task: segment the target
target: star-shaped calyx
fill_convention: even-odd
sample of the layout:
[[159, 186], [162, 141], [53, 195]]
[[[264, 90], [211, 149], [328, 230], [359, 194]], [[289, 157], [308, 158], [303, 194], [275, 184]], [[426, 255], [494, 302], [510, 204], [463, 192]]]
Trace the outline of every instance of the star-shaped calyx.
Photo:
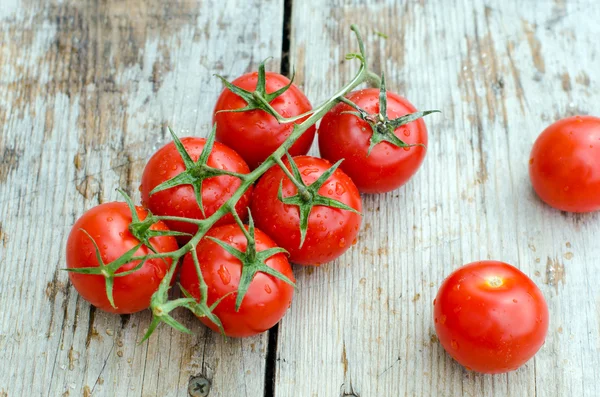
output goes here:
[[194, 191], [197, 203], [204, 217], [206, 217], [202, 201], [202, 186], [205, 179], [223, 175], [233, 176], [242, 179], [246, 176], [241, 174], [221, 169], [210, 167], [207, 163], [214, 144], [216, 131], [216, 123], [211, 132], [207, 138], [202, 151], [197, 161], [193, 161], [180, 140], [170, 127], [169, 130], [173, 138], [176, 148], [184, 163], [186, 170], [172, 178], [156, 186], [149, 195], [181, 185], [191, 185]]
[[351, 101], [346, 98], [340, 98], [341, 101], [356, 109], [356, 111], [351, 111], [341, 112], [354, 115], [369, 124], [372, 130], [372, 134], [370, 138], [370, 143], [367, 155], [368, 156], [376, 145], [384, 141], [388, 142], [397, 147], [405, 148], [415, 146], [425, 146], [421, 143], [415, 144], [408, 144], [396, 136], [394, 132], [398, 127], [409, 123], [432, 113], [441, 112], [437, 110], [420, 111], [412, 113], [390, 120], [387, 115], [387, 93], [385, 85], [385, 78], [382, 73], [380, 88], [379, 101], [379, 113], [375, 114], [370, 114]]
[[324, 206], [341, 209], [360, 214], [357, 210], [337, 200], [319, 194], [319, 190], [340, 165], [343, 159], [338, 161], [310, 185], [306, 185], [302, 179], [299, 169], [291, 156], [286, 151], [286, 155], [291, 169], [291, 173], [281, 160], [276, 160], [281, 169], [297, 188], [297, 194], [289, 197], [283, 197], [283, 180], [281, 180], [278, 192], [278, 199], [284, 204], [297, 206], [299, 211], [299, 225], [301, 237], [300, 242], [300, 247], [302, 247], [307, 233], [309, 216], [314, 206]]
[[245, 295], [256, 273], [261, 272], [272, 276], [283, 281], [291, 286], [295, 287], [295, 283], [280, 272], [266, 265], [266, 260], [275, 255], [281, 253], [288, 253], [285, 249], [278, 247], [271, 248], [257, 252], [256, 248], [255, 231], [255, 227], [251, 213], [249, 211], [249, 218], [247, 230], [235, 212], [234, 216], [240, 228], [247, 240], [247, 245], [245, 253], [232, 246], [218, 239], [208, 236], [206, 237], [217, 244], [226, 251], [240, 261], [242, 265], [240, 278], [237, 291], [236, 306], [236, 311], [238, 311], [241, 305]]
[[266, 93], [266, 83], [265, 60], [260, 64], [258, 69], [257, 84], [255, 91], [248, 91], [232, 84], [220, 75], [216, 75], [230, 91], [243, 99], [248, 104], [244, 107], [236, 109], [225, 109], [217, 112], [242, 112], [260, 109], [275, 117], [281, 123], [293, 122], [307, 115], [303, 114], [289, 118], [282, 117], [270, 104], [273, 100], [281, 95], [289, 89], [293, 83], [295, 75], [295, 70], [292, 74], [292, 77], [287, 85], [272, 93]]
[[130, 263], [136, 252], [143, 246], [147, 246], [152, 252], [156, 252], [149, 240], [154, 237], [165, 236], [173, 236], [188, 235], [188, 234], [175, 231], [165, 230], [152, 230], [151, 227], [159, 220], [149, 212], [144, 221], [140, 220], [134, 205], [130, 197], [122, 189], [117, 189], [123, 196], [131, 212], [132, 217], [132, 221], [129, 226], [129, 230], [139, 243], [115, 260], [109, 263], [104, 263], [98, 245], [89, 233], [83, 229], [79, 229], [88, 236], [94, 247], [98, 267], [74, 268], [69, 268], [64, 270], [74, 273], [96, 275], [102, 275], [105, 279], [105, 286], [107, 298], [112, 307], [116, 309], [113, 295], [114, 279], [118, 277], [123, 277], [132, 274], [141, 268], [144, 264], [146, 259], [141, 260], [135, 267], [127, 271], [117, 273], [120, 268], [128, 263]]

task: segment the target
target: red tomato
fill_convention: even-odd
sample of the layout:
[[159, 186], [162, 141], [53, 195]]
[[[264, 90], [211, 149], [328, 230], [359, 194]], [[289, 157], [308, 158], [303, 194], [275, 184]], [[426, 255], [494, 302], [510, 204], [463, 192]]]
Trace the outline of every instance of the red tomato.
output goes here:
[[[261, 110], [254, 110], [242, 112], [225, 112], [217, 113], [217, 111], [244, 108], [247, 104], [243, 99], [226, 88], [219, 97], [214, 110], [213, 121], [217, 126], [216, 139], [237, 151], [253, 170], [257, 167], [284, 142], [291, 133], [294, 123], [281, 124], [271, 115]], [[292, 84], [290, 88], [281, 95], [272, 100], [270, 104], [282, 117], [293, 117], [309, 111], [313, 108], [309, 101], [296, 85]], [[312, 126], [299, 138], [289, 150], [290, 155], [299, 155], [307, 153], [314, 139], [315, 127]], [[287, 85], [290, 81], [287, 77], [271, 72], [266, 72], [266, 93], [272, 93]], [[258, 77], [257, 71], [240, 76], [232, 84], [246, 90], [251, 91], [256, 89]], [[301, 123], [302, 119], [296, 123]]]
[[434, 301], [434, 318], [436, 331], [440, 342], [446, 351], [462, 365], [471, 370], [484, 373], [500, 373], [516, 370], [536, 354], [544, 342], [548, 327], [549, 317], [547, 305], [541, 292], [532, 280], [515, 267], [499, 261], [482, 261], [469, 264], [453, 272], [442, 284]]
[[[216, 307], [213, 312], [221, 321], [226, 335], [232, 337], [246, 337], [264, 332], [279, 322], [291, 304], [294, 288], [280, 279], [258, 271], [252, 280], [238, 311], [235, 308], [237, 293], [232, 294], [224, 298]], [[241, 261], [226, 251], [215, 242], [205, 238], [196, 247], [201, 271], [208, 288], [207, 302], [209, 306], [227, 294], [238, 289], [242, 267]], [[247, 241], [239, 226], [234, 224], [211, 229], [207, 235], [222, 241], [243, 252], [246, 251]], [[200, 299], [199, 281], [191, 255], [189, 252], [184, 258], [180, 276], [181, 285], [198, 300]], [[267, 266], [278, 271], [293, 282], [294, 278], [291, 267], [284, 253], [279, 253], [264, 261]], [[277, 246], [265, 233], [256, 228], [255, 235], [257, 253]], [[205, 317], [200, 317], [201, 322], [218, 332], [217, 326]]]
[[[305, 240], [301, 248], [300, 221], [298, 206], [283, 204], [278, 198], [278, 189], [282, 180], [283, 198], [297, 195], [297, 188], [284, 173], [279, 166], [273, 166], [263, 176], [256, 185], [252, 200], [251, 209], [256, 225], [272, 237], [278, 245], [289, 252], [291, 262], [304, 265], [317, 265], [334, 260], [345, 252], [353, 243], [357, 236], [361, 222], [361, 215], [347, 210], [322, 206], [314, 206], [308, 219], [308, 227]], [[361, 212], [362, 206], [360, 194], [351, 179], [338, 168], [318, 191], [320, 195], [337, 200]], [[305, 184], [309, 185], [319, 178], [331, 165], [327, 160], [309, 156], [298, 156], [293, 159], [297, 166]]]
[[[140, 243], [129, 231], [128, 227], [132, 220], [131, 212], [125, 202], [112, 202], [99, 205], [85, 212], [74, 224], [68, 238], [66, 253], [67, 268], [71, 269], [75, 268], [98, 267], [98, 263], [93, 242], [81, 229], [85, 230], [94, 240], [99, 249], [104, 265], [112, 262]], [[75, 288], [84, 299], [101, 310], [121, 314], [134, 313], [149, 307], [151, 297], [168, 271], [172, 260], [153, 259], [146, 261], [140, 269], [129, 275], [114, 278], [113, 296], [116, 309], [111, 306], [107, 297], [104, 276], [69, 272], [70, 279]], [[170, 252], [178, 249], [177, 242], [173, 236], [152, 237], [150, 241], [156, 252]], [[135, 261], [122, 266], [116, 274], [133, 269], [140, 261]], [[134, 255], [139, 256], [152, 253], [148, 246], [141, 246]], [[135, 208], [141, 221], [147, 217], [147, 211], [140, 206]], [[156, 230], [169, 230], [164, 223], [158, 222], [150, 228]]]
[[549, 205], [560, 210], [572, 212], [588, 212], [600, 210], [600, 118], [589, 116], [576, 116], [560, 120], [546, 128], [536, 140], [531, 153], [529, 163], [529, 174], [534, 189], [540, 198]]
[[[149, 195], [153, 189], [160, 184], [172, 178], [186, 170], [184, 163], [173, 141], [157, 151], [148, 162], [143, 172], [141, 189], [142, 203], [156, 215], [175, 216], [198, 219], [205, 219], [196, 200], [192, 185], [181, 185]], [[238, 178], [226, 175], [221, 175], [216, 177], [205, 179], [202, 186], [202, 200], [205, 213], [207, 217], [213, 214], [230, 198], [241, 183]], [[207, 163], [211, 167], [244, 174], [251, 172], [242, 158], [233, 150], [221, 143], [215, 142]], [[188, 137], [180, 140], [193, 161], [197, 161], [206, 142], [205, 138]], [[190, 223], [174, 221], [165, 221], [170, 229], [193, 234], [197, 231], [197, 227]], [[249, 188], [236, 205], [236, 210], [242, 219], [246, 218], [252, 188]], [[232, 214], [228, 214], [216, 222], [216, 226], [234, 222]]]
[[[362, 193], [381, 193], [391, 191], [405, 184], [417, 171], [425, 157], [426, 149], [420, 146], [402, 148], [385, 141], [376, 145], [367, 156], [373, 131], [369, 124], [352, 114], [342, 113], [356, 110], [341, 102], [324, 116], [319, 127], [319, 149], [322, 157], [332, 162], [344, 159], [341, 168], [354, 182]], [[419, 144], [427, 145], [428, 140], [427, 129], [422, 118], [395, 129], [394, 134], [407, 144]], [[369, 88], [350, 93], [347, 98], [370, 114], [379, 114], [379, 89]], [[387, 91], [387, 116], [391, 120], [416, 111], [415, 107], [404, 98]]]

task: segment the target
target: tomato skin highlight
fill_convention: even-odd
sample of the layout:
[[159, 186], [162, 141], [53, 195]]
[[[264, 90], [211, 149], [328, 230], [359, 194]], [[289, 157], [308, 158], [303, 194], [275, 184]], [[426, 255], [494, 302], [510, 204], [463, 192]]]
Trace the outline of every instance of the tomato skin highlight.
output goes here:
[[[405, 184], [419, 169], [425, 157], [426, 149], [420, 145], [402, 149], [387, 142], [380, 142], [367, 157], [372, 131], [371, 125], [352, 114], [342, 113], [355, 110], [346, 104], [340, 103], [325, 115], [321, 122], [318, 134], [319, 148], [321, 156], [333, 163], [343, 158], [342, 169], [351, 178], [362, 193], [382, 193], [394, 190]], [[422, 118], [397, 128], [393, 133], [407, 144], [422, 144], [426, 146], [429, 140], [425, 123]], [[347, 98], [371, 114], [379, 113], [379, 89], [369, 88], [349, 93]], [[387, 96], [387, 114], [390, 120], [418, 111], [407, 99], [388, 91]]]
[[[221, 321], [226, 335], [230, 337], [246, 337], [256, 335], [266, 331], [279, 322], [290, 306], [295, 289], [285, 282], [265, 273], [258, 272], [253, 279], [238, 311], [235, 310], [236, 293], [229, 295], [214, 309], [214, 313]], [[238, 288], [241, 272], [241, 262], [213, 241], [203, 238], [196, 248], [203, 277], [208, 285], [208, 306], [212, 305], [215, 301]], [[238, 225], [232, 224], [211, 229], [207, 235], [225, 242], [243, 252], [247, 246], [247, 241]], [[199, 282], [191, 254], [185, 255], [181, 269], [180, 278], [181, 285], [198, 300], [200, 299]], [[265, 261], [266, 265], [279, 271], [289, 279], [295, 281], [290, 265], [284, 253], [273, 255]], [[257, 252], [276, 247], [275, 242], [257, 228], [255, 232]], [[218, 332], [217, 326], [205, 317], [200, 317], [200, 321], [213, 330]]]
[[533, 187], [540, 199], [556, 209], [571, 212], [590, 212], [600, 210], [600, 118], [591, 116], [575, 116], [562, 119], [547, 127], [536, 140], [532, 149], [529, 162], [529, 174]]
[[[91, 240], [81, 229], [87, 231], [94, 239], [99, 248], [104, 264], [111, 263], [140, 242], [129, 232], [128, 227], [132, 220], [131, 213], [126, 203], [120, 202], [111, 202], [99, 205], [85, 212], [74, 224], [67, 240], [66, 251], [67, 268], [98, 267], [94, 246]], [[116, 309], [111, 306], [106, 295], [105, 278], [99, 275], [80, 274], [69, 272], [70, 281], [81, 296], [95, 307], [107, 312], [122, 314], [134, 313], [149, 307], [151, 297], [168, 271], [172, 260], [152, 259], [146, 261], [142, 267], [132, 274], [114, 279], [113, 295]], [[150, 242], [158, 253], [178, 250], [176, 238], [169, 236], [151, 237]], [[123, 272], [134, 268], [139, 262], [137, 261], [123, 265], [118, 272]], [[141, 221], [147, 217], [147, 211], [140, 206], [135, 208]], [[136, 252], [136, 256], [146, 255], [152, 253], [148, 247], [143, 246]], [[169, 230], [163, 222], [158, 222], [150, 228], [156, 230]]]
[[482, 373], [497, 374], [515, 370], [527, 362], [543, 345], [547, 332], [549, 321], [549, 315], [546, 302], [540, 290], [531, 279], [515, 267], [499, 261], [479, 261], [463, 266], [455, 271], [444, 280], [434, 301], [434, 322], [439, 341], [447, 352], [457, 361], [468, 369]]
[[[281, 124], [271, 115], [261, 110], [254, 110], [242, 112], [217, 112], [221, 110], [227, 110], [243, 108], [248, 103], [225, 87], [216, 103], [213, 113], [213, 123], [217, 124], [216, 139], [238, 152], [247, 163], [251, 169], [255, 169], [287, 139], [293, 130], [294, 123]], [[309, 101], [296, 85], [292, 84], [288, 90], [271, 101], [270, 105], [283, 117], [293, 117], [309, 111], [313, 108]], [[288, 152], [293, 156], [307, 154], [314, 139], [316, 127], [312, 125], [292, 146]], [[272, 72], [266, 72], [266, 93], [272, 93], [287, 85], [290, 80], [285, 76]], [[245, 74], [234, 80], [231, 84], [250, 91], [255, 91], [259, 73], [253, 72]], [[307, 117], [296, 121], [301, 124]]]
[[[297, 194], [297, 189], [284, 173], [279, 166], [275, 165], [267, 171], [255, 186], [251, 206], [251, 211], [257, 226], [266, 232], [281, 247], [289, 252], [291, 262], [303, 265], [319, 265], [334, 260], [349, 249], [358, 234], [361, 222], [361, 215], [347, 210], [320, 206], [314, 206], [309, 217], [307, 234], [303, 245], [300, 249], [299, 211], [297, 206], [283, 204], [278, 198], [279, 181], [283, 181], [282, 190], [284, 198]], [[338, 200], [360, 212], [362, 211], [362, 203], [360, 195], [352, 180], [338, 168], [319, 190], [319, 194]], [[309, 156], [298, 156], [293, 158], [305, 183], [310, 184], [319, 178], [332, 165], [326, 160]], [[283, 163], [289, 167], [286, 159]]]
[[[195, 197], [192, 185], [180, 185], [150, 195], [151, 191], [160, 184], [185, 171], [185, 164], [172, 141], [157, 151], [148, 162], [144, 170], [140, 187], [143, 204], [149, 208], [155, 215], [184, 217], [198, 219], [204, 219]], [[203, 180], [202, 195], [203, 206], [207, 218], [217, 211], [233, 194], [241, 184], [240, 179], [226, 175], [221, 175]], [[216, 141], [207, 162], [210, 167], [246, 174], [250, 172], [249, 168], [242, 158], [232, 149]], [[204, 147], [206, 138], [188, 137], [180, 139], [193, 161], [197, 161]], [[195, 235], [198, 227], [191, 223], [175, 221], [164, 221], [170, 229]], [[236, 204], [236, 211], [243, 220], [247, 217], [247, 207], [251, 197], [252, 187], [250, 187]], [[234, 222], [232, 214], [227, 214], [215, 223], [216, 226]], [[180, 238], [179, 242], [187, 242], [190, 238]]]

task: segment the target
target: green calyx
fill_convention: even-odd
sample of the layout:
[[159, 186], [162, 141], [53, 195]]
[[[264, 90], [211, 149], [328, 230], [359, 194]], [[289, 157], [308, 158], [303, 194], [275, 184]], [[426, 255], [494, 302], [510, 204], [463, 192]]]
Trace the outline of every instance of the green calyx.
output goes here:
[[94, 267], [78, 268], [73, 268], [63, 269], [73, 273], [93, 275], [100, 275], [106, 278], [105, 279], [106, 295], [111, 306], [116, 309], [113, 296], [114, 279], [117, 277], [122, 277], [133, 273], [141, 268], [144, 264], [146, 259], [141, 260], [135, 267], [127, 271], [116, 273], [120, 268], [131, 261], [137, 251], [142, 247], [143, 243], [141, 242], [114, 261], [107, 264], [105, 264], [102, 258], [97, 244], [90, 234], [85, 229], [79, 229], [87, 235], [94, 245], [95, 253], [98, 266]]
[[279, 158], [275, 160], [288, 178], [297, 187], [297, 194], [289, 197], [283, 197], [283, 180], [281, 180], [278, 192], [278, 199], [284, 204], [297, 206], [299, 210], [299, 216], [300, 220], [299, 225], [301, 235], [300, 244], [301, 248], [306, 238], [309, 217], [312, 210], [315, 206], [324, 206], [351, 211], [355, 213], [360, 214], [357, 210], [337, 200], [319, 194], [319, 190], [326, 182], [339, 166], [343, 160], [340, 160], [327, 170], [316, 180], [311, 185], [306, 185], [302, 179], [300, 172], [292, 157], [286, 152], [291, 172], [283, 163]]
[[281, 253], [288, 253], [284, 248], [276, 247], [257, 252], [256, 247], [254, 220], [249, 212], [249, 220], [247, 230], [240, 219], [234, 211], [234, 216], [238, 225], [244, 234], [247, 240], [246, 252], [243, 252], [232, 246], [222, 241], [209, 236], [207, 238], [216, 243], [227, 252], [239, 260], [242, 264], [240, 280], [237, 291], [236, 306], [236, 311], [238, 311], [253, 279], [257, 272], [261, 272], [272, 276], [285, 282], [295, 288], [295, 283], [280, 272], [266, 265], [266, 260], [275, 255]]
[[266, 80], [265, 63], [269, 58], [259, 64], [258, 72], [257, 85], [255, 91], [248, 91], [232, 84], [220, 75], [216, 75], [230, 91], [243, 99], [247, 104], [244, 108], [221, 110], [216, 113], [227, 112], [244, 112], [254, 110], [262, 110], [276, 118], [279, 123], [289, 123], [301, 119], [311, 112], [288, 118], [284, 118], [269, 104], [276, 98], [283, 94], [292, 86], [295, 75], [295, 71], [293, 72], [292, 77], [287, 85], [272, 93], [266, 93]]
[[155, 216], [148, 209], [148, 214], [144, 220], [140, 220], [133, 202], [130, 196], [121, 189], [116, 189], [123, 197], [131, 212], [132, 217], [132, 221], [129, 226], [128, 229], [135, 238], [149, 248], [152, 252], [156, 253], [156, 251], [150, 242], [150, 239], [154, 237], [167, 236], [190, 236], [190, 234], [171, 230], [155, 230], [151, 229], [152, 225], [159, 221], [159, 217]]
[[206, 217], [202, 201], [202, 186], [205, 179], [223, 175], [233, 176], [243, 180], [246, 175], [211, 167], [207, 163], [214, 144], [216, 132], [216, 125], [214, 125], [212, 130], [207, 138], [201, 154], [196, 162], [193, 161], [180, 140], [170, 127], [169, 130], [173, 138], [176, 148], [184, 163], [186, 170], [172, 178], [156, 186], [150, 193], [150, 195], [181, 185], [191, 185], [194, 191], [196, 200], [201, 211], [204, 217]]
[[376, 145], [384, 141], [401, 148], [407, 148], [415, 146], [426, 146], [420, 143], [416, 144], [408, 144], [396, 136], [395, 130], [401, 126], [407, 124], [432, 113], [441, 112], [438, 110], [432, 110], [416, 112], [390, 120], [387, 115], [387, 93], [385, 85], [385, 79], [382, 72], [379, 99], [379, 113], [375, 114], [370, 114], [351, 101], [346, 98], [340, 98], [340, 101], [356, 109], [356, 111], [351, 111], [341, 112], [354, 115], [369, 124], [372, 130], [372, 134], [370, 138], [370, 143], [367, 154], [367, 157]]
[[146, 218], [142, 221], [139, 217], [131, 198], [121, 189], [117, 189], [123, 196], [131, 212], [132, 218], [132, 222], [130, 223], [129, 230], [139, 243], [131, 249], [112, 262], [105, 264], [100, 253], [98, 245], [89, 233], [83, 229], [79, 229], [87, 235], [92, 242], [94, 246], [98, 267], [93, 267], [64, 269], [70, 272], [82, 274], [99, 275], [105, 277], [106, 292], [107, 298], [112, 307], [116, 309], [113, 295], [114, 279], [118, 277], [123, 277], [131, 274], [142, 268], [147, 258], [145, 257], [133, 268], [127, 271], [117, 273], [120, 268], [126, 264], [136, 260], [134, 257], [136, 252], [143, 246], [148, 247], [152, 252], [156, 253], [156, 251], [150, 242], [150, 238], [162, 236], [179, 236], [188, 234], [175, 231], [165, 230], [152, 230], [151, 226], [157, 222], [158, 218], [153, 215], [149, 212]]

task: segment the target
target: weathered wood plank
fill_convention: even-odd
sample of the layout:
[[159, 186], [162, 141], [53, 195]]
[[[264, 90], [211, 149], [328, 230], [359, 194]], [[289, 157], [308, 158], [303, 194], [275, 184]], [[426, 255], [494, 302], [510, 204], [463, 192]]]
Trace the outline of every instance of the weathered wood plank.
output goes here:
[[203, 135], [209, 130], [212, 107], [222, 87], [212, 73], [233, 77], [254, 68], [267, 56], [279, 57], [281, 50], [283, 7], [282, 1], [215, 1], [103, 0], [67, 1], [3, 0], [0, 9], [0, 226], [0, 363], [0, 396], [48, 395], [166, 396], [187, 395], [188, 379], [200, 373], [212, 380], [211, 396], [262, 395], [263, 389], [267, 336], [225, 342], [185, 312], [175, 314], [197, 334], [189, 338], [162, 326], [148, 344], [136, 345], [150, 321], [149, 313], [120, 317], [96, 311], [79, 297], [60, 268], [65, 268], [64, 247], [70, 227], [82, 212], [100, 202], [119, 198], [114, 189], [120, 185], [138, 198], [137, 186], [145, 161], [153, 151], [168, 140], [164, 128], [167, 123], [182, 135]]
[[[355, 73], [353, 66], [341, 61], [346, 52], [357, 50], [348, 28], [351, 22], [359, 24], [368, 36], [368, 51], [373, 69], [385, 68], [389, 89], [407, 96], [418, 108], [440, 108], [445, 113], [427, 118], [430, 135], [429, 153], [423, 168], [409, 184], [396, 192], [380, 196], [364, 196], [364, 227], [358, 243], [342, 259], [318, 269], [297, 269], [299, 290], [291, 309], [279, 327], [275, 391], [278, 396], [456, 396], [521, 396], [600, 395], [597, 373], [600, 362], [600, 301], [598, 265], [600, 258], [600, 214], [571, 216], [548, 208], [535, 197], [527, 177], [527, 162], [532, 143], [542, 129], [556, 119], [576, 113], [596, 113], [600, 95], [597, 38], [599, 34], [600, 4], [594, 1], [507, 1], [487, 6], [481, 1], [387, 1], [297, 1], [293, 3], [290, 59], [313, 102], [326, 97]], [[531, 363], [509, 375], [485, 376], [466, 371], [445, 354], [435, 337], [430, 305], [443, 278], [460, 265], [489, 257], [515, 264], [536, 281], [548, 300], [552, 320], [546, 344]], [[388, 41], [378, 38], [373, 31], [389, 34]]]

